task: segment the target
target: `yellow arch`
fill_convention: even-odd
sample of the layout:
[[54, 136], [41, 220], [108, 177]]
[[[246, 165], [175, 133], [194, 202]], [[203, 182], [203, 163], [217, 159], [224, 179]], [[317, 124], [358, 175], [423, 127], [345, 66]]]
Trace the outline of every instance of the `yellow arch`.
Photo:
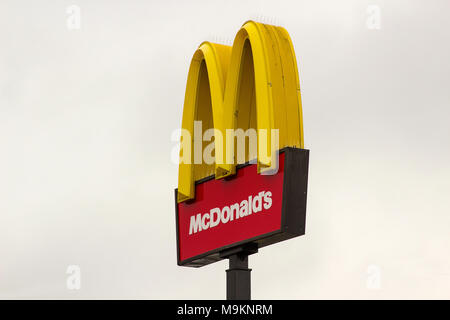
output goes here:
[[[303, 132], [301, 99], [297, 65], [292, 43], [285, 28], [249, 21], [241, 27], [236, 36], [232, 47], [208, 42], [202, 43], [194, 54], [189, 70], [184, 105], [182, 127], [190, 133], [191, 138], [190, 163], [180, 163], [179, 168], [178, 203], [195, 197], [195, 181], [214, 174], [219, 179], [235, 173], [236, 160], [232, 163], [198, 164], [194, 164], [194, 120], [202, 120], [204, 130], [213, 127], [221, 132], [225, 140], [227, 129], [247, 128], [264, 129], [270, 134], [272, 129], [279, 129], [279, 148], [290, 146], [303, 148]], [[232, 152], [225, 141], [221, 144], [216, 141], [216, 150], [222, 150], [223, 159]], [[258, 153], [258, 171], [262, 168], [271, 166], [272, 162], [271, 158], [261, 158]], [[266, 148], [272, 155], [270, 136], [269, 134]]]

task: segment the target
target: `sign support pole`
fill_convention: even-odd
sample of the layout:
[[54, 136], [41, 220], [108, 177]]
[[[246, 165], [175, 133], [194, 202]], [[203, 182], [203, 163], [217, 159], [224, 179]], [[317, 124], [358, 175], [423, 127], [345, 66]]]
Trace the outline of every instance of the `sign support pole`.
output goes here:
[[230, 256], [229, 257], [229, 268], [230, 269], [226, 270], [227, 276], [227, 300], [251, 300], [251, 269], [248, 268], [248, 254], [235, 254]]
[[248, 256], [257, 252], [258, 248], [256, 244], [251, 244], [244, 246], [231, 249], [224, 251], [220, 254], [221, 258], [229, 258], [229, 269], [225, 271], [227, 275], [226, 280], [226, 292], [227, 300], [251, 300], [251, 271], [253, 270], [248, 268]]

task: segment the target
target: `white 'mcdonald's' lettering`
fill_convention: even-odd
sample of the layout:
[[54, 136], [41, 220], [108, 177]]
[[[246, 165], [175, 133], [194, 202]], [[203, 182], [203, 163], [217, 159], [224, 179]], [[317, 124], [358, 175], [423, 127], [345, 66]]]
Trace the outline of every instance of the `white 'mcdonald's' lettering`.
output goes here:
[[225, 206], [221, 209], [216, 207], [212, 209], [208, 212], [203, 214], [199, 213], [196, 215], [191, 216], [189, 231], [189, 235], [217, 226], [221, 223], [224, 224], [232, 221], [235, 219], [239, 219], [261, 211], [270, 209], [272, 205], [272, 192], [268, 191], [260, 191], [257, 195], [248, 197], [248, 199], [243, 200], [239, 203], [235, 203], [229, 206]]

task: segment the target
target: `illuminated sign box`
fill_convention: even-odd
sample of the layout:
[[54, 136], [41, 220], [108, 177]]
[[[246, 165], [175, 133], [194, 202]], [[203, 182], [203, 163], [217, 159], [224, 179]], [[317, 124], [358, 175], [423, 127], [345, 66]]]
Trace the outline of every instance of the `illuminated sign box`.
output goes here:
[[175, 192], [177, 245], [178, 265], [194, 267], [200, 267], [223, 259], [220, 254], [225, 250], [253, 243], [258, 248], [305, 234], [305, 224], [308, 174], [309, 150], [287, 147], [279, 151], [278, 172], [272, 175], [257, 174], [257, 165], [248, 163], [237, 166], [236, 174], [228, 178], [217, 180], [212, 176], [200, 180], [195, 183], [195, 200], [177, 203], [177, 188]]

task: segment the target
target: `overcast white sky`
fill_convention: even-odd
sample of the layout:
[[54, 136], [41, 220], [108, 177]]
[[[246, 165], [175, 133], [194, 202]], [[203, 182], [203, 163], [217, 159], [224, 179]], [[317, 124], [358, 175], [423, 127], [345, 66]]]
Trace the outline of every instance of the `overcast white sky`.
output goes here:
[[[225, 299], [225, 261], [197, 269], [177, 267], [173, 190], [177, 184], [177, 166], [171, 163], [171, 132], [180, 126], [187, 72], [192, 54], [203, 40], [230, 43], [244, 21], [251, 19], [286, 27], [294, 43], [301, 80], [306, 148], [311, 150], [306, 236], [264, 248], [249, 259], [252, 270], [252, 295], [254, 299], [371, 298], [450, 298], [450, 44], [450, 1], [391, 1], [196, 1], [20, 1], [4, 0], [0, 2], [0, 298], [78, 298]], [[66, 285], [68, 265], [81, 267], [81, 290], [69, 290]], [[67, 29], [68, 6], [75, 5], [81, 9], [81, 29]], [[379, 29], [373, 29], [373, 7], [380, 9]]]

